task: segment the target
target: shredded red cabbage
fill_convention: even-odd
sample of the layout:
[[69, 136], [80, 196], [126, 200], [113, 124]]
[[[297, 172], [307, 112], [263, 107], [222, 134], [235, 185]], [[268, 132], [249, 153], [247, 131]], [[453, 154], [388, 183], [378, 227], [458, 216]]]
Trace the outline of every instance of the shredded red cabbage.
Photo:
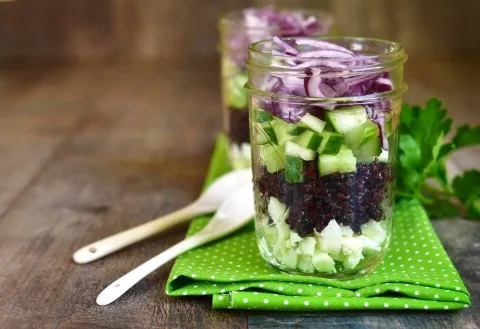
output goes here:
[[[263, 90], [279, 94], [294, 96], [306, 96], [316, 98], [356, 97], [386, 92], [394, 88], [388, 72], [369, 74], [360, 72], [356, 73], [352, 69], [368, 65], [376, 64], [376, 60], [371, 57], [357, 54], [346, 48], [326, 41], [306, 38], [296, 38], [294, 42], [290, 40], [283, 40], [279, 37], [275, 37], [273, 42], [279, 49], [272, 50], [272, 54], [283, 56], [280, 62], [275, 62], [274, 66], [299, 70], [303, 77], [279, 77], [275, 84], [274, 88]], [[388, 142], [385, 130], [385, 117], [384, 112], [390, 112], [390, 103], [386, 101], [378, 101], [370, 106], [365, 106], [369, 118], [378, 125], [380, 131], [382, 148], [388, 151]], [[299, 121], [306, 111], [302, 110], [301, 106], [284, 100], [280, 104], [278, 100], [273, 99], [271, 108], [275, 115], [281, 117], [286, 121], [294, 123]], [[332, 103], [316, 103], [315, 105], [327, 110], [333, 110], [336, 105]]]
[[[271, 5], [260, 9], [256, 8], [248, 8], [243, 10], [242, 15], [243, 23], [236, 30], [229, 33], [228, 46], [231, 50], [228, 55], [238, 66], [243, 67], [247, 57], [247, 50], [249, 45], [258, 41], [272, 38], [276, 35], [283, 37], [318, 35], [324, 35], [329, 31], [333, 22], [328, 15], [321, 21], [314, 15], [304, 12], [299, 11], [277, 10]], [[284, 48], [288, 49], [287, 54], [296, 55], [297, 51], [293, 48], [288, 48], [288, 43], [278, 38], [274, 41], [282, 43]]]

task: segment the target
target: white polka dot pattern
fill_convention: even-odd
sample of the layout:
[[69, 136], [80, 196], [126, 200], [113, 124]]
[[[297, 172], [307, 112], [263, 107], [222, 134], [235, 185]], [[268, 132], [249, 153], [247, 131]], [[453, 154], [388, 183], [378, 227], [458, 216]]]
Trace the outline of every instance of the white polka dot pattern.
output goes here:
[[[267, 264], [260, 256], [255, 238], [253, 223], [226, 238], [188, 252], [179, 257], [173, 266], [166, 288], [166, 293], [170, 296], [214, 295], [213, 308], [245, 309], [250, 308], [288, 310], [301, 310], [307, 308], [311, 310], [346, 309], [396, 309], [447, 310], [460, 309], [470, 304], [469, 294], [436, 236], [428, 218], [416, 201], [404, 201], [396, 206], [392, 242], [385, 261], [374, 271], [366, 276], [344, 281], [338, 281], [325, 278], [285, 274]], [[214, 165], [210, 177], [219, 176], [226, 168], [222, 167], [223, 155], [217, 150], [212, 161]], [[208, 222], [208, 216], [192, 220], [188, 233], [190, 235], [201, 229]]]

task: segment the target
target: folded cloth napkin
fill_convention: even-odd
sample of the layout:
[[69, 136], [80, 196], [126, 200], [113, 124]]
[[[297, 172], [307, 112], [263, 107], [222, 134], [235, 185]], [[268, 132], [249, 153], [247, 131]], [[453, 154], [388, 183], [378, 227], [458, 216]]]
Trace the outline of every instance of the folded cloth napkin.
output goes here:
[[[166, 293], [171, 296], [213, 295], [213, 308], [304, 311], [359, 309], [402, 309], [449, 310], [467, 307], [471, 304], [469, 293], [437, 237], [424, 210], [417, 201], [404, 201], [397, 204], [394, 221], [394, 231], [389, 249], [383, 262], [373, 273], [362, 277], [345, 281], [310, 276], [290, 275], [273, 268], [262, 259], [257, 248], [253, 223], [232, 235], [184, 254], [177, 259], [173, 267], [166, 286]], [[219, 136], [206, 182], [206, 186], [215, 179], [229, 170], [227, 158], [227, 143], [224, 136]], [[210, 217], [203, 217], [193, 220], [187, 234], [191, 235], [199, 231], [208, 221]]]

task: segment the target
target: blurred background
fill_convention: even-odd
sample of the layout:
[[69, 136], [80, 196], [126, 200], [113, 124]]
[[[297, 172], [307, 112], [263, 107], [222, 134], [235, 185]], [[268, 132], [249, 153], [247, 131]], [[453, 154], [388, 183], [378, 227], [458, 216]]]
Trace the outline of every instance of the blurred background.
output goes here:
[[293, 7], [322, 8], [333, 13], [343, 33], [349, 35], [378, 37], [397, 40], [403, 43], [411, 56], [443, 58], [451, 56], [465, 56], [476, 58], [480, 51], [480, 39], [478, 35], [478, 16], [480, 5], [476, 0], [284, 0], [275, 1], [261, 0], [163, 0], [159, 1], [147, 0], [16, 0], [0, 4], [0, 59], [52, 59], [66, 61], [106, 62], [118, 60], [147, 61], [162, 59], [188, 60], [200, 57], [216, 56], [217, 32], [217, 19], [227, 11], [252, 6], [262, 6], [273, 3], [281, 7]]
[[[251, 6], [264, 6], [272, 3], [280, 7], [324, 9], [332, 13], [342, 34], [392, 39], [403, 43], [409, 56], [405, 69], [405, 79], [410, 88], [405, 97], [407, 102], [424, 103], [431, 95], [441, 98], [455, 119], [455, 124], [478, 122], [479, 115], [480, 37], [478, 26], [479, 0], [278, 0], [159, 0], [15, 0], [0, 2], [0, 150], [6, 163], [3, 172], [20, 173], [8, 177], [10, 186], [21, 186], [40, 164], [58, 151], [58, 147], [68, 145], [67, 155], [93, 157], [101, 164], [102, 157], [115, 158], [115, 164], [105, 162], [101, 166], [108, 169], [98, 175], [114, 175], [114, 168], [119, 168], [121, 177], [130, 170], [156, 188], [161, 184], [181, 184], [192, 193], [197, 192], [208, 163], [215, 137], [222, 127], [219, 76], [218, 34], [217, 29], [218, 19], [226, 12]], [[174, 176], [177, 172], [187, 176], [183, 184]], [[9, 188], [3, 195], [6, 201], [12, 195]], [[459, 160], [471, 166], [471, 160]], [[193, 176], [199, 182], [190, 184]]]

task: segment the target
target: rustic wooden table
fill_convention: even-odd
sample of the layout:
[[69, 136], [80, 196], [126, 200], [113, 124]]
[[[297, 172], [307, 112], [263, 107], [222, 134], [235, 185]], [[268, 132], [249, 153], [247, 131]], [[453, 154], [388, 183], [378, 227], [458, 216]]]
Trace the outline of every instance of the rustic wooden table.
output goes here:
[[[459, 219], [434, 221], [435, 228], [472, 294], [473, 307], [459, 312], [365, 312], [298, 314], [214, 311], [209, 298], [172, 298], [166, 296], [163, 288], [171, 266], [165, 266], [137, 285], [119, 301], [107, 307], [95, 305], [95, 296], [113, 280], [182, 238], [186, 228], [185, 224], [90, 265], [75, 265], [71, 260], [72, 253], [83, 245], [171, 211], [194, 199], [201, 188], [215, 137], [221, 126], [217, 62], [206, 61], [194, 63], [127, 65], [77, 65], [73, 66], [21, 65], [0, 70], [0, 328], [274, 328], [480, 328], [480, 224]], [[406, 100], [423, 103], [431, 94], [443, 98], [458, 123], [478, 123], [480, 106], [478, 100], [480, 63], [450, 60], [440, 61], [408, 62], [406, 75], [410, 88]], [[470, 150], [457, 155], [452, 163], [453, 169], [479, 166], [479, 150]]]

